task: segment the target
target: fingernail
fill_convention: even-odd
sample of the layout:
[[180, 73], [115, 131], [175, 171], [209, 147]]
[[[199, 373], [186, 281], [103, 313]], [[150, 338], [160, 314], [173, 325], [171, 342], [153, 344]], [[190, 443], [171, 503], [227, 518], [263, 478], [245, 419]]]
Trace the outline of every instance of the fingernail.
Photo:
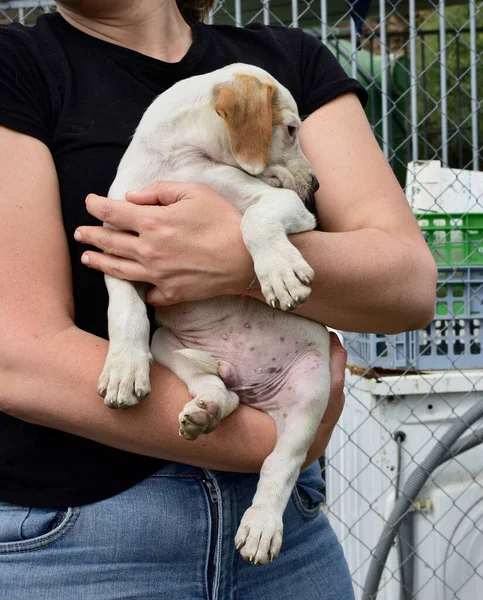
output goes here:
[[129, 190], [125, 193], [128, 194], [136, 194], [140, 192], [141, 191], [143, 190], [137, 189], [135, 190]]
[[86, 265], [89, 264], [89, 256], [87, 254], [83, 254], [81, 258], [81, 262]]
[[76, 230], [74, 234], [74, 239], [77, 241], [82, 241], [82, 235], [80, 231]]

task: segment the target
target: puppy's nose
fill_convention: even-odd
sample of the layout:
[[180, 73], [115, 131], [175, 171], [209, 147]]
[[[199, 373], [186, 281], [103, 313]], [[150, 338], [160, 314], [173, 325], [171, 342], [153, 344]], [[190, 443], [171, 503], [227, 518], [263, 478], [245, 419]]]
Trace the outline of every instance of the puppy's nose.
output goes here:
[[314, 174], [312, 174], [311, 179], [311, 185], [312, 191], [313, 193], [317, 192], [320, 186], [319, 182], [317, 178]]

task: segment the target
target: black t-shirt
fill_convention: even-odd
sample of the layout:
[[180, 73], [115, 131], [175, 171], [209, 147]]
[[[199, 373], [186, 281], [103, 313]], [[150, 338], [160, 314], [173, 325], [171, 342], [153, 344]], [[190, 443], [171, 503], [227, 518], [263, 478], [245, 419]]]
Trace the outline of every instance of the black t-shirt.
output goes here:
[[[364, 104], [367, 97], [362, 87], [347, 76], [329, 50], [313, 37], [300, 30], [254, 24], [246, 28], [190, 23], [193, 31], [193, 44], [180, 63], [169, 64], [85, 34], [68, 24], [58, 13], [40, 16], [35, 27], [28, 28], [15, 24], [0, 27], [0, 124], [39, 139], [48, 146], [54, 159], [60, 185], [63, 220], [69, 246], [72, 268], [76, 326], [93, 334], [107, 338], [107, 295], [102, 274], [84, 267], [79, 260], [86, 247], [73, 241], [73, 233], [77, 226], [98, 223], [85, 211], [85, 197], [92, 192], [105, 196], [116, 173], [117, 166], [144, 111], [155, 97], [181, 79], [209, 72], [235, 62], [245, 62], [264, 68], [292, 92], [302, 116], [308, 115], [325, 103], [344, 93], [355, 91]], [[0, 500], [21, 504], [59, 507], [93, 502], [121, 492], [163, 466], [163, 461], [114, 449], [95, 442], [48, 428], [32, 425], [0, 413]]]

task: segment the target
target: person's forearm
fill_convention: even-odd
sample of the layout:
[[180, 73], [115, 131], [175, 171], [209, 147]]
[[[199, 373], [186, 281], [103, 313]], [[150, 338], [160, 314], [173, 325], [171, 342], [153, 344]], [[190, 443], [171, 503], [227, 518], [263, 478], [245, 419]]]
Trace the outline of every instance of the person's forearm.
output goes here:
[[[316, 273], [309, 299], [294, 312], [336, 329], [359, 332], [395, 333], [425, 326], [433, 318], [437, 271], [431, 256], [420, 248], [407, 245], [393, 236], [377, 229], [365, 229], [352, 232], [328, 233], [313, 231], [289, 236], [290, 240], [300, 251]], [[259, 286], [254, 286], [250, 295], [263, 300]]]
[[[54, 336], [26, 341], [24, 352], [19, 345], [16, 356], [10, 356], [7, 362], [2, 360], [0, 371], [0, 409], [23, 420], [65, 431], [125, 450], [141, 454], [215, 469], [258, 473], [265, 457], [272, 451], [275, 441], [275, 428], [272, 419], [260, 411], [243, 405], [221, 423], [216, 431], [193, 442], [188, 442], [179, 436], [178, 414], [190, 397], [186, 387], [175, 375], [160, 365], [153, 364], [151, 371], [152, 393], [137, 406], [127, 410], [109, 410], [97, 394], [97, 382], [103, 366], [108, 342], [71, 326]], [[33, 344], [38, 344], [38, 350], [31, 350]]]

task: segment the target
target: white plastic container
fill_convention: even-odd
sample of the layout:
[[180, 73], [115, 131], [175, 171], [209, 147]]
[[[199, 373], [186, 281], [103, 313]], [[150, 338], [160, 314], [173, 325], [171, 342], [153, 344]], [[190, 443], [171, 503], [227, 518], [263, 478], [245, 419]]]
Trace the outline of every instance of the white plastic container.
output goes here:
[[406, 197], [414, 213], [423, 213], [427, 211], [439, 213], [441, 212], [452, 213], [483, 212], [483, 172], [459, 169], [443, 168], [440, 161], [413, 161], [408, 164], [406, 180]]
[[[393, 437], [395, 432], [402, 431], [407, 435], [402, 445], [401, 488], [410, 474], [459, 415], [467, 411], [474, 403], [483, 401], [483, 370], [453, 371], [401, 377], [392, 376], [369, 379], [347, 372], [346, 406], [327, 451], [327, 498], [328, 516], [343, 546], [353, 578], [356, 598], [360, 599], [371, 555], [394, 504], [397, 467], [397, 445]], [[483, 447], [480, 445], [438, 468], [428, 481], [418, 497], [425, 499], [431, 510], [416, 512], [414, 521], [416, 550], [414, 588], [417, 600], [476, 600], [483, 597]], [[399, 576], [397, 551], [395, 547], [390, 553], [384, 572], [378, 600], [395, 600], [399, 598]]]

